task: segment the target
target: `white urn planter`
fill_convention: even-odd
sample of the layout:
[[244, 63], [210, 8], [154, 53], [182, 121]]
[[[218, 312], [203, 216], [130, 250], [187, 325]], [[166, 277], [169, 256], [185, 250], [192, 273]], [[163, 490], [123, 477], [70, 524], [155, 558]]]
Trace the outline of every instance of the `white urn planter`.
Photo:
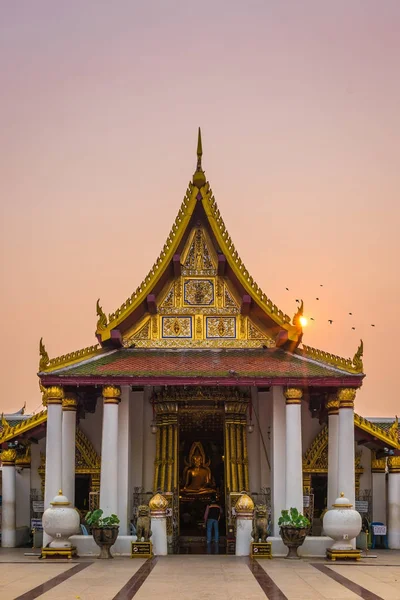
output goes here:
[[54, 498], [49, 507], [44, 511], [42, 519], [44, 532], [53, 538], [48, 547], [42, 549], [42, 556], [54, 554], [67, 555], [71, 555], [72, 545], [68, 538], [79, 532], [80, 526], [80, 517], [78, 511], [72, 506], [67, 497], [63, 495], [61, 489], [58, 495]]
[[333, 545], [327, 549], [327, 557], [333, 560], [340, 558], [353, 558], [359, 561], [361, 554], [359, 550], [354, 549], [351, 541], [358, 536], [362, 527], [362, 521], [361, 516], [353, 507], [342, 492], [340, 497], [336, 499], [332, 509], [326, 512], [323, 519], [323, 528], [325, 535], [331, 537], [334, 541]]

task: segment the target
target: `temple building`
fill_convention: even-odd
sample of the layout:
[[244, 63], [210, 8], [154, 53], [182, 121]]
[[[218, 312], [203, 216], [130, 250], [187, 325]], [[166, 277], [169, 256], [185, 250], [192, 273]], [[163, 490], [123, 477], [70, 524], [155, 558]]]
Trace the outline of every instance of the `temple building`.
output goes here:
[[[39, 501], [47, 507], [60, 488], [82, 514], [97, 506], [120, 517], [120, 552], [128, 547], [131, 522], [139, 505], [160, 490], [168, 501], [167, 531], [169, 552], [173, 553], [192, 540], [204, 540], [203, 517], [206, 504], [215, 493], [223, 508], [221, 538], [235, 539], [235, 503], [243, 490], [250, 494], [255, 503], [266, 504], [270, 515], [272, 547], [279, 551], [278, 519], [282, 509], [296, 507], [310, 517], [313, 526], [302, 553], [322, 556], [331, 541], [322, 534], [321, 516], [342, 491], [369, 521], [378, 521], [388, 525], [390, 547], [400, 548], [400, 521], [397, 515], [400, 498], [400, 458], [397, 420], [373, 422], [354, 413], [354, 400], [364, 378], [362, 341], [351, 360], [303, 344], [304, 306], [300, 301], [290, 319], [261, 290], [241, 260], [225, 225], [202, 167], [202, 144], [199, 130], [196, 169], [163, 248], [146, 278], [120, 307], [107, 316], [97, 300], [96, 345], [51, 359], [41, 339], [39, 375], [44, 407], [41, 412], [14, 424], [3, 416], [0, 442], [2, 446], [3, 546], [15, 546], [21, 538], [18, 527], [29, 531], [32, 519], [40, 517]], [[15, 490], [19, 476], [30, 481], [30, 508]], [[83, 534], [73, 541], [83, 555], [89, 543]]]

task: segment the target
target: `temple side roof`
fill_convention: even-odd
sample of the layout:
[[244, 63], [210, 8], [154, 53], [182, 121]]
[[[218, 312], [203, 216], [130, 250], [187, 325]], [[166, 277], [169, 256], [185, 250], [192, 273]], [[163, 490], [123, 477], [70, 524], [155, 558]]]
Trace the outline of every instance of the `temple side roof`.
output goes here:
[[31, 430], [41, 425], [47, 421], [47, 409], [40, 412], [25, 419], [14, 422], [12, 420], [8, 421], [2, 415], [2, 420], [0, 434], [0, 443], [11, 441], [16, 437], [26, 433]]

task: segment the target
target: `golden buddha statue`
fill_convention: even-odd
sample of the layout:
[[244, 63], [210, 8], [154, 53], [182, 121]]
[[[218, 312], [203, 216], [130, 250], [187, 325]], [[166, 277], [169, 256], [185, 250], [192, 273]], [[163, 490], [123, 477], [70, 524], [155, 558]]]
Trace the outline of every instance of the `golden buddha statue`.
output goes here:
[[189, 461], [185, 460], [186, 466], [183, 473], [183, 488], [181, 488], [181, 494], [190, 496], [194, 495], [196, 496], [210, 494], [215, 491], [215, 486], [209, 465], [210, 465], [210, 461], [206, 462], [205, 457], [205, 453], [201, 442], [193, 442], [189, 455]]

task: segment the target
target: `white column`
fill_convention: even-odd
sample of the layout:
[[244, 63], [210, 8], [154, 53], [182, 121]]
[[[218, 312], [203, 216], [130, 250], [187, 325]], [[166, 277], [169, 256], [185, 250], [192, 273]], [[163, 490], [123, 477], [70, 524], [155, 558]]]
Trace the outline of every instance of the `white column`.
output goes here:
[[254, 504], [251, 498], [246, 494], [242, 494], [235, 505], [236, 519], [236, 547], [235, 552], [236, 556], [249, 556], [250, 552], [250, 547], [252, 540], [251, 531], [252, 533], [252, 522], [254, 510]]
[[68, 499], [72, 506], [75, 506], [75, 457], [76, 435], [76, 421], [77, 401], [74, 394], [67, 394], [63, 400], [62, 405], [62, 489], [63, 493]]
[[400, 459], [399, 455], [394, 457], [390, 457], [388, 461], [389, 467], [388, 498], [388, 544], [390, 549], [400, 549]]
[[[59, 386], [50, 386], [44, 393], [44, 403], [47, 403], [46, 454], [44, 507], [46, 510], [50, 505], [50, 503], [62, 487], [62, 410], [63, 388]], [[43, 547], [47, 547], [52, 538], [43, 532]]]
[[303, 513], [303, 488], [302, 465], [302, 448], [301, 415], [301, 401], [303, 393], [301, 389], [297, 388], [289, 388], [284, 391], [286, 402], [286, 432], [285, 436], [286, 454], [286, 463], [285, 476], [286, 488], [285, 503], [287, 509], [293, 508], [297, 508], [300, 513]]
[[272, 516], [274, 531], [274, 536], [279, 537], [279, 531], [278, 520], [281, 515], [281, 511], [286, 508], [286, 499], [285, 497], [286, 483], [284, 475], [286, 469], [285, 422], [286, 418], [285, 413], [285, 398], [281, 386], [274, 386], [272, 389], [272, 401], [273, 405], [272, 410]]
[[12, 449], [8, 449], [1, 452], [2, 470], [2, 527], [1, 546], [7, 548], [12, 548], [16, 546], [16, 474], [15, 467], [16, 451]]
[[349, 499], [350, 503], [355, 507], [355, 461], [354, 438], [354, 401], [356, 394], [356, 389], [350, 388], [341, 388], [338, 393], [339, 407], [338, 458], [338, 494], [343, 492], [345, 497]]
[[332, 507], [339, 495], [338, 490], [338, 465], [339, 455], [338, 451], [339, 413], [339, 401], [335, 398], [331, 398], [326, 405], [328, 412], [328, 479], [327, 502], [327, 507], [329, 511]]
[[167, 532], [166, 525], [166, 510], [168, 503], [164, 496], [158, 493], [149, 501], [151, 520], [151, 530], [152, 534], [151, 539], [153, 546], [153, 553], [157, 556], [163, 556], [168, 554]]
[[118, 515], [118, 406], [120, 401], [121, 391], [119, 387], [109, 385], [103, 386], [103, 398], [104, 402], [103, 417], [102, 440], [101, 463], [100, 500], [100, 507], [104, 512], [104, 516], [110, 516], [112, 513]]
[[386, 478], [386, 465], [387, 459], [383, 458], [377, 459], [373, 456], [371, 463], [372, 479], [372, 521], [377, 522], [381, 522], [387, 525], [387, 501]]
[[132, 440], [130, 434], [130, 390], [128, 386], [124, 386], [121, 391], [121, 402], [118, 408], [118, 510], [116, 514], [118, 514], [120, 521], [119, 535], [130, 535], [129, 523], [130, 521], [130, 485], [131, 464], [130, 460], [131, 456], [131, 444]]

